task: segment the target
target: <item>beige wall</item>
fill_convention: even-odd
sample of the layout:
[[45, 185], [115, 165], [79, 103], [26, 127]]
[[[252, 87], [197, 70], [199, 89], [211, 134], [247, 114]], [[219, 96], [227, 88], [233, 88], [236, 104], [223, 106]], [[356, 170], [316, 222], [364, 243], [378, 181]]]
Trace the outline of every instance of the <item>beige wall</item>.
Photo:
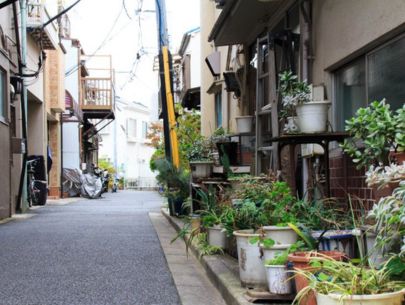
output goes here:
[[215, 6], [213, 2], [205, 0], [200, 0], [201, 28], [201, 77], [201, 131], [202, 135], [207, 136], [211, 135], [212, 132], [215, 125], [215, 116], [214, 97], [206, 92], [211, 85], [213, 80], [211, 72], [205, 62], [205, 58], [215, 50], [212, 44], [208, 42], [208, 36], [215, 21], [216, 11]]
[[217, 80], [221, 86], [222, 104], [222, 125], [225, 130], [228, 130], [232, 133], [236, 132], [236, 123], [234, 117], [240, 115], [240, 109], [237, 99], [233, 99], [233, 93], [226, 92], [224, 83], [222, 73], [226, 71], [226, 67], [228, 52], [228, 47], [221, 47], [215, 48], [213, 43], [208, 43], [208, 38], [216, 19], [221, 12], [215, 8], [215, 2], [204, 0], [200, 0], [201, 24], [201, 93], [201, 128], [203, 136], [209, 136], [216, 130], [215, 121], [215, 94], [208, 94], [207, 91], [214, 82], [215, 80], [208, 67], [204, 59], [213, 52], [218, 50], [221, 54], [221, 76], [219, 80]]
[[51, 150], [53, 164], [48, 179], [49, 197], [54, 198], [58, 198], [60, 194], [61, 158], [61, 139], [60, 116], [60, 112], [65, 110], [65, 97], [64, 74], [65, 69], [64, 60], [64, 54], [59, 47], [55, 50], [47, 50], [47, 59], [45, 64], [44, 81], [44, 92], [47, 116], [48, 120], [48, 144]]
[[[12, 163], [13, 157], [11, 154], [10, 131], [9, 87], [8, 83], [11, 69], [16, 73], [16, 66], [13, 65], [12, 59], [8, 58], [2, 53], [0, 53], [0, 66], [7, 73], [6, 84], [6, 96], [7, 98], [5, 102], [6, 113], [5, 118], [0, 121], [0, 167], [1, 171], [0, 180], [0, 219], [11, 216], [15, 209], [13, 206], [15, 185], [16, 181], [15, 176], [18, 176], [19, 170], [18, 165], [14, 168], [18, 171], [13, 171]], [[12, 12], [11, 5], [0, 10], [0, 23], [3, 33], [14, 40], [14, 30], [11, 23], [12, 17]], [[8, 40], [8, 47], [15, 56], [15, 49]], [[19, 100], [14, 102], [18, 104]], [[17, 115], [17, 124], [19, 121]], [[0, 43], [1, 50], [3, 47]], [[7, 54], [7, 50], [3, 51]], [[17, 114], [19, 108], [17, 106]]]
[[340, 65], [374, 47], [383, 40], [385, 34], [394, 30], [400, 31], [405, 25], [405, 1], [401, 0], [391, 0], [387, 1], [375, 0], [315, 0], [313, 6], [313, 48], [314, 52], [313, 73], [313, 82], [315, 85], [324, 83], [326, 85], [328, 95], [331, 96], [331, 79], [329, 73], [324, 70], [330, 68], [335, 68]]

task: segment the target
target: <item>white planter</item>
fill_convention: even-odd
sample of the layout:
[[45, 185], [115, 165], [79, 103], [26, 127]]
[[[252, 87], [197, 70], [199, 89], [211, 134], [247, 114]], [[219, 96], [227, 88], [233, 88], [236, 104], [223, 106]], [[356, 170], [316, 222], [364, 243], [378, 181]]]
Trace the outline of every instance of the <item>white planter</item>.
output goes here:
[[248, 240], [252, 238], [261, 236], [258, 234], [254, 234], [252, 230], [240, 230], [233, 233], [236, 238], [237, 242], [238, 259], [239, 267], [239, 274], [242, 286], [242, 287], [253, 288], [264, 288], [267, 286], [265, 269], [263, 266], [263, 260], [261, 259], [260, 250], [258, 243], [252, 244]]
[[295, 117], [287, 117], [287, 121], [284, 127], [284, 131], [287, 133], [295, 133], [299, 132], [299, 130], [297, 122], [297, 118]]
[[263, 229], [265, 232], [265, 237], [273, 239], [276, 243], [277, 244], [294, 244], [298, 239], [298, 237], [294, 230], [287, 226], [288, 227], [268, 226], [264, 226]]
[[[269, 292], [275, 294], [291, 294], [292, 292], [291, 280], [289, 280], [292, 275], [286, 268], [286, 266], [282, 265], [265, 265]], [[320, 304], [324, 303], [317, 303]]]
[[384, 258], [382, 249], [376, 247], [376, 236], [374, 233], [370, 232], [366, 232], [366, 246], [367, 250], [368, 260], [370, 266], [378, 268], [380, 266], [386, 261], [386, 258]]
[[342, 298], [342, 296], [338, 294], [331, 294], [325, 295], [316, 293], [317, 304], [322, 305], [401, 305], [404, 298], [404, 294], [405, 290], [391, 293], [386, 293], [374, 295], [360, 295], [346, 296]]
[[263, 255], [263, 259], [266, 264], [267, 259], [268, 260], [270, 260], [274, 259], [277, 254], [286, 250], [292, 245], [290, 244], [277, 244], [270, 248], [263, 248], [262, 246]]
[[237, 129], [238, 134], [239, 133], [248, 133], [252, 131], [253, 123], [253, 116], [238, 116], [240, 117], [235, 117]]
[[208, 229], [208, 241], [209, 245], [214, 246], [220, 247], [224, 249], [225, 247], [226, 249], [226, 233], [222, 226], [216, 225], [216, 226], [209, 228]]
[[328, 109], [331, 102], [325, 101], [315, 101], [311, 102], [302, 104], [296, 106], [297, 119], [299, 130], [304, 133], [312, 133], [323, 132], [327, 131], [327, 127]]
[[209, 161], [191, 161], [190, 164], [191, 171], [193, 179], [194, 178], [206, 178], [211, 176], [212, 172], [212, 168], [213, 162]]

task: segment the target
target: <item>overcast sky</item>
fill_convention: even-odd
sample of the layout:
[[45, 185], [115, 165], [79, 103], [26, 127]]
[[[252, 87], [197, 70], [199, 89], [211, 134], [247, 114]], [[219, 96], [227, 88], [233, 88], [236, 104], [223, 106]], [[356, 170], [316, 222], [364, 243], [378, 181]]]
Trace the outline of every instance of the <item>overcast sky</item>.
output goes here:
[[[141, 102], [154, 109], [153, 103], [157, 103], [156, 99], [157, 87], [156, 72], [152, 71], [154, 57], [157, 53], [157, 40], [155, 6], [155, 0], [125, 0], [125, 11], [122, 0], [83, 0], [69, 13], [72, 30], [72, 37], [80, 40], [86, 54], [92, 54], [97, 50], [97, 54], [111, 54], [113, 58], [113, 65], [116, 72], [116, 86], [117, 94], [124, 100]], [[173, 52], [177, 51], [184, 33], [189, 30], [199, 26], [199, 0], [166, 0], [170, 46]], [[65, 0], [65, 8], [75, 1]], [[137, 12], [141, 6], [142, 12]], [[138, 61], [136, 56], [141, 57]]]

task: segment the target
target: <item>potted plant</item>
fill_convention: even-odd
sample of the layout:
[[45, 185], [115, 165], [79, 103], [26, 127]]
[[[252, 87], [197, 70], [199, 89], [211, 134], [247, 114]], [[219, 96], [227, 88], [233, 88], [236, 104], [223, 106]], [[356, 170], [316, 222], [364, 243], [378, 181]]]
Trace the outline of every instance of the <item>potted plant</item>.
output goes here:
[[224, 162], [230, 165], [237, 165], [237, 161], [238, 143], [231, 141], [230, 136], [223, 127], [219, 127], [211, 136], [211, 141], [216, 145], [219, 156], [220, 163], [225, 166]]
[[[301, 247], [298, 251], [294, 252], [288, 254], [288, 260], [292, 266], [295, 271], [306, 270], [311, 270], [310, 261], [315, 257], [324, 257], [331, 260], [342, 260], [345, 258], [345, 254], [339, 251], [318, 251], [317, 249], [318, 245], [315, 239], [311, 236], [310, 232], [307, 228], [303, 227], [300, 230], [297, 226], [291, 225], [300, 237], [305, 243], [305, 248]], [[294, 278], [295, 285], [297, 292], [307, 288], [308, 284], [309, 284], [307, 278], [298, 273]], [[300, 305], [316, 305], [316, 299], [314, 294], [307, 294], [304, 299]]]
[[369, 264], [377, 267], [389, 258], [389, 253], [399, 253], [405, 246], [404, 242], [405, 234], [405, 180], [400, 182], [399, 187], [395, 189], [391, 195], [380, 199], [369, 212], [368, 217], [374, 220], [375, 224], [372, 228], [372, 232], [376, 232], [374, 236], [369, 236], [369, 240], [367, 244], [369, 252]]
[[291, 245], [285, 249], [276, 253], [274, 257], [265, 259], [266, 274], [269, 292], [275, 294], [291, 294], [292, 292], [291, 273], [288, 269], [287, 265], [288, 261], [288, 253], [295, 252], [298, 248], [302, 247], [303, 243], [298, 241], [296, 244]]
[[[310, 133], [323, 132], [327, 130], [327, 118], [330, 102], [326, 101], [311, 101], [311, 87], [304, 81], [302, 82], [298, 81], [298, 77], [290, 71], [286, 71], [280, 75], [280, 92], [282, 96], [283, 111], [283, 115], [287, 120], [284, 129], [286, 133], [298, 133], [296, 132]], [[295, 120], [295, 113], [297, 117]]]
[[201, 198], [202, 211], [200, 212], [202, 216], [202, 225], [207, 231], [207, 239], [209, 245], [219, 247], [223, 249], [226, 247], [226, 232], [222, 224], [221, 213], [222, 215], [221, 206], [217, 202], [215, 191], [211, 186], [206, 193], [201, 190], [197, 190], [200, 200]]
[[377, 166], [385, 166], [391, 163], [390, 155], [391, 151], [404, 151], [403, 136], [405, 132], [405, 124], [400, 120], [404, 115], [403, 113], [404, 109], [399, 110], [396, 117], [390, 109], [390, 105], [385, 103], [385, 99], [379, 102], [377, 101], [372, 102], [369, 107], [357, 109], [356, 116], [346, 121], [345, 130], [350, 133], [351, 138], [345, 140], [342, 146], [343, 150], [352, 158], [358, 169], [363, 168], [368, 168], [372, 165]]
[[252, 243], [251, 239], [260, 236], [260, 233], [256, 231], [265, 223], [267, 222], [261, 207], [256, 205], [253, 201], [245, 200], [234, 208], [233, 221], [233, 235], [236, 237], [239, 267], [239, 273], [242, 286], [250, 288], [265, 287], [266, 285], [266, 277], [260, 252], [259, 241]]
[[392, 272], [388, 262], [380, 269], [366, 268], [362, 265], [358, 266], [341, 261], [328, 259], [324, 257], [317, 257], [312, 259], [310, 269], [294, 271], [299, 275], [307, 279], [309, 285], [305, 288], [298, 292], [293, 304], [301, 303], [301, 301], [311, 293], [315, 293], [318, 305], [362, 305], [366, 304], [379, 305], [401, 305], [404, 298], [404, 294], [405, 282], [393, 280], [392, 276]]
[[253, 127], [253, 122], [254, 116], [237, 116], [236, 118], [235, 116], [237, 131], [239, 133], [249, 133], [252, 131]]
[[193, 178], [206, 178], [211, 176], [213, 164], [209, 140], [202, 138], [193, 143], [192, 147], [188, 150], [188, 158], [190, 165], [191, 173]]
[[166, 159], [158, 159], [154, 161], [156, 170], [159, 172], [156, 178], [159, 183], [160, 184], [165, 186], [165, 190], [164, 195], [168, 198], [169, 210], [171, 216], [180, 215], [186, 214], [182, 207], [184, 202], [189, 196], [189, 173], [181, 168], [177, 168], [173, 166], [173, 164]]
[[286, 244], [290, 245], [295, 243], [299, 237], [291, 227], [290, 224], [298, 222], [293, 211], [293, 206], [296, 199], [292, 196], [291, 191], [286, 182], [275, 181], [271, 185], [268, 193], [263, 201], [263, 207], [268, 220], [271, 225], [263, 226], [263, 229], [267, 238], [274, 240], [278, 244]]
[[391, 154], [391, 160], [398, 164], [403, 164], [405, 161], [405, 103], [402, 108], [398, 109], [395, 115], [394, 114], [395, 128], [395, 142], [397, 146], [396, 151]]

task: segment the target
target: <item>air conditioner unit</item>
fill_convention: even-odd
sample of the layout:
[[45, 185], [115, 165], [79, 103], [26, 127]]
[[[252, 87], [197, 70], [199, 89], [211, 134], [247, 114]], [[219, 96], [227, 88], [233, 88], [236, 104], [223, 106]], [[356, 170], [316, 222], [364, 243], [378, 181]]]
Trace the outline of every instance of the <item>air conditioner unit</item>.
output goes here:
[[318, 144], [301, 144], [301, 154], [303, 158], [308, 158], [312, 157], [316, 155], [322, 155], [324, 154], [324, 150], [322, 146]]

